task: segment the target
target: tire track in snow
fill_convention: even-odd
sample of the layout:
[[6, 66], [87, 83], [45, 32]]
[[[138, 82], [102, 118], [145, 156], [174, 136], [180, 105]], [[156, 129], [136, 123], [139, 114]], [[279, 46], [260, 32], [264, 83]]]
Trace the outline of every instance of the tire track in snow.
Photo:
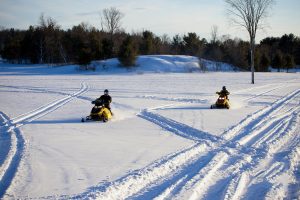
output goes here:
[[173, 194], [173, 191], [175, 191], [177, 187], [181, 187], [179, 186], [185, 181], [186, 183], [188, 176], [189, 175], [186, 175], [182, 178], [181, 178], [172, 185], [170, 186], [158, 196], [153, 199], [156, 200], [162, 200], [171, 198]]
[[179, 97], [175, 98], [165, 97], [160, 97], [152, 95], [146, 95], [140, 96], [141, 95], [134, 97], [136, 98], [149, 99], [154, 100], [171, 101], [179, 102], [190, 103], [207, 103], [208, 101], [209, 100], [199, 99], [194, 99]]
[[[8, 127], [4, 125], [2, 126], [1, 124], [0, 129], [0, 162], [0, 166], [4, 163], [5, 159], [9, 153], [10, 147], [11, 149], [12, 141], [12, 135], [10, 134], [4, 134], [7, 128]], [[0, 123], [3, 124], [1, 123], [5, 124], [7, 122], [7, 118], [8, 118], [4, 113], [0, 111]], [[2, 171], [3, 170], [0, 170], [0, 174]]]
[[[230, 170], [228, 170], [227, 177], [232, 177], [232, 171], [235, 167], [240, 174], [239, 169], [244, 168], [244, 170], [255, 166], [260, 160], [262, 156], [266, 156], [264, 151], [258, 151], [249, 144], [250, 148], [236, 148], [237, 152], [230, 156], [232, 160], [229, 162], [229, 166], [232, 165]], [[239, 190], [237, 191], [227, 191], [224, 197], [228, 199], [234, 198], [239, 199], [240, 195], [241, 197], [245, 191], [245, 187], [241, 187], [246, 184], [248, 179], [248, 175], [244, 175], [244, 171], [243, 174], [234, 179], [230, 182], [230, 186], [227, 188], [234, 188]], [[279, 105], [283, 107], [293, 99], [298, 96], [299, 92], [295, 92], [297, 93], [293, 93], [286, 98], [278, 102], [285, 102]], [[298, 120], [292, 120], [295, 124], [290, 124], [285, 127], [287, 127], [286, 134], [290, 139], [289, 133], [295, 133], [295, 128]], [[231, 151], [230, 147], [225, 143], [220, 143], [214, 148], [222, 148]], [[193, 198], [193, 197], [201, 199], [205, 194], [202, 190], [200, 194], [195, 195], [195, 193], [191, 196], [189, 198]], [[216, 177], [222, 177], [222, 171], [215, 171]], [[267, 113], [269, 115], [274, 115], [280, 111], [279, 107], [278, 105], [276, 112]], [[183, 193], [189, 193], [189, 192], [184, 185], [183, 189]], [[266, 130], [270, 129], [270, 126], [272, 126], [272, 123], [268, 123], [269, 126], [265, 126]], [[292, 109], [285, 115], [289, 115], [296, 110]], [[187, 196], [180, 196], [180, 200], [182, 198], [188, 198]], [[222, 180], [221, 183], [216, 184], [219, 186], [223, 184]], [[253, 162], [249, 166], [249, 160]], [[209, 183], [206, 183], [206, 187], [209, 187]], [[269, 120], [271, 119], [266, 117], [268, 115], [265, 115], [266, 119]], [[263, 148], [259, 146], [255, 148]], [[251, 155], [247, 155], [249, 151]], [[245, 154], [242, 156], [238, 155], [240, 154]], [[214, 181], [216, 182], [219, 180], [217, 179]], [[282, 145], [286, 144], [285, 141]], [[295, 117], [297, 115], [291, 115]], [[199, 184], [201, 185], [201, 180]], [[213, 184], [210, 186], [213, 186], [214, 182]], [[205, 179], [205, 177], [202, 178]]]
[[[0, 170], [0, 198], [3, 198], [3, 196], [10, 185], [17, 171], [17, 169], [21, 160], [22, 154], [26, 144], [21, 132], [18, 128], [16, 128], [12, 130], [9, 128], [14, 125], [10, 123], [10, 120], [4, 113], [0, 112], [1, 121], [6, 123], [5, 124], [5, 125], [1, 127], [1, 133], [0, 139], [2, 139], [3, 135], [10, 135], [11, 141], [5, 141], [11, 144], [7, 145], [8, 147], [9, 145], [9, 150], [3, 159], [3, 162], [1, 163]], [[2, 145], [1, 148], [3, 147]]]
[[[256, 165], [266, 158], [280, 152], [277, 150], [271, 154], [269, 151], [264, 151], [263, 148], [272, 149], [272, 145], [276, 141], [280, 143], [281, 147], [289, 142], [295, 131], [298, 121], [299, 109], [288, 109], [281, 113], [289, 103], [299, 96], [300, 89], [292, 93], [244, 119], [240, 123], [223, 134], [223, 139], [194, 129], [186, 125], [164, 117], [151, 111], [167, 108], [165, 106], [143, 110], [138, 116], [158, 125], [167, 130], [180, 136], [197, 142], [195, 146], [189, 149], [178, 153], [174, 157], [158, 160], [159, 165], [154, 164], [130, 174], [107, 185], [102, 185], [95, 187], [84, 193], [73, 197], [73, 199], [89, 198], [102, 199], [136, 199], [155, 198], [159, 199], [164, 198], [182, 198], [180, 197], [201, 199], [213, 194], [214, 188], [221, 186], [225, 188], [223, 194], [217, 194], [222, 199], [240, 199], [249, 189], [249, 185], [253, 178], [253, 171]], [[270, 179], [279, 176], [282, 171], [282, 166], [274, 164], [270, 159], [266, 166], [272, 166], [272, 170], [266, 173], [266, 177]], [[292, 123], [273, 128], [271, 126], [283, 119]], [[249, 134], [253, 134], [256, 142], [251, 140], [244, 141], [243, 138]], [[199, 145], [204, 145], [204, 148], [198, 149]], [[278, 135], [288, 135], [283, 137], [278, 137]], [[253, 130], [257, 130], [257, 133], [252, 133]], [[265, 138], [263, 133], [269, 136]], [[292, 116], [292, 118], [287, 118], [287, 116]], [[280, 130], [281, 134], [276, 132]], [[281, 138], [285, 138], [283, 142]], [[198, 153], [190, 153], [195, 151]]]
[[1, 124], [0, 131], [1, 129], [0, 136], [1, 142], [3, 142], [3, 147], [1, 144], [1, 148], [5, 147], [8, 149], [1, 149], [1, 153], [3, 156], [0, 160], [0, 197], [1, 199], [11, 184], [16, 173], [22, 157], [26, 144], [19, 127], [46, 115], [50, 113], [63, 106], [84, 92], [88, 91], [88, 85], [85, 83], [81, 83], [81, 88], [79, 91], [67, 96], [40, 107], [27, 113], [21, 115], [15, 118], [11, 119], [2, 112], [0, 112], [0, 118]]
[[242, 195], [246, 189], [246, 185], [248, 184], [249, 179], [249, 175], [245, 172], [241, 173], [243, 174], [239, 174], [234, 177], [230, 183], [226, 192], [224, 196], [224, 200], [236, 200], [241, 199]]
[[185, 194], [181, 195], [179, 193], [180, 199], [187, 199], [194, 200], [202, 198], [205, 193], [210, 185], [210, 184], [212, 177], [215, 173], [227, 160], [229, 156], [227, 153], [220, 151], [215, 155], [207, 165], [199, 171], [197, 175], [196, 175], [186, 183], [182, 190]]
[[287, 85], [281, 85], [283, 86], [279, 86], [266, 91], [262, 92], [258, 94], [255, 94], [255, 95], [248, 98], [244, 99], [244, 101], [249, 101], [261, 96], [262, 96], [271, 92], [282, 88], [287, 87]]
[[[244, 101], [250, 101], [264, 95], [274, 91], [280, 89], [291, 86], [292, 85], [297, 85], [299, 84], [292, 81], [297, 81], [297, 79], [293, 79], [286, 82], [285, 83], [285, 84], [278, 86], [278, 83], [267, 84], [265, 85], [253, 87], [245, 89], [241, 89], [241, 90], [234, 91], [234, 94], [240, 95], [244, 95], [246, 91], [248, 95], [250, 91], [256, 90], [260, 88], [269, 88], [270, 86], [273, 88], [266, 91], [262, 92], [258, 94], [252, 95], [249, 97], [243, 100]], [[275, 86], [277, 87], [272, 87]]]
[[[74, 196], [73, 199], [89, 198], [102, 199], [124, 199], [128, 198], [133, 199], [140, 199], [149, 198], [149, 196], [155, 197], [158, 195], [169, 195], [168, 191], [173, 192], [177, 187], [179, 189], [186, 184], [186, 182], [196, 176], [203, 167], [208, 166], [204, 171], [213, 173], [215, 166], [208, 163], [212, 160], [220, 160], [218, 159], [213, 159], [215, 155], [208, 150], [210, 147], [209, 143], [215, 143], [221, 139], [219, 138], [204, 132], [194, 129], [193, 128], [149, 111], [152, 110], [162, 109], [171, 106], [169, 105], [165, 106], [162, 106], [150, 109], [143, 110], [138, 116], [158, 125], [165, 129], [170, 131], [183, 137], [197, 142], [194, 147], [177, 153], [177, 156], [157, 161], [160, 166], [152, 165], [113, 182], [108, 186], [98, 186], [98, 191], [88, 192]], [[164, 194], [160, 193], [162, 184], [165, 189]], [[221, 152], [217, 152], [218, 156], [220, 154], [225, 155]], [[96, 190], [94, 188], [89, 190]], [[216, 166], [222, 165], [222, 163]]]
[[176, 134], [184, 138], [195, 141], [200, 142], [217, 142], [223, 139], [200, 130], [194, 128], [187, 125], [162, 116], [156, 113], [151, 112], [146, 109], [139, 113], [138, 116], [155, 124], [156, 124], [164, 129]]
[[[229, 129], [225, 132], [222, 135], [223, 138], [227, 140], [237, 140], [241, 138], [238, 138], [244, 136], [240, 134], [245, 134], [250, 131], [244, 129], [255, 126], [255, 124], [259, 124], [262, 119], [264, 119], [264, 117], [268, 116], [277, 109], [278, 110], [283, 107], [286, 102], [290, 100], [294, 97], [300, 94], [300, 89], [298, 89], [290, 94], [270, 105], [254, 113], [249, 115], [235, 126]], [[240, 133], [239, 135], [236, 133]]]
[[[238, 199], [244, 195], [248, 197], [255, 194], [256, 189], [260, 186], [254, 181], [264, 180], [265, 190], [277, 188], [276, 181], [278, 181], [277, 177], [283, 176], [286, 174], [293, 174], [289, 171], [283, 170], [288, 168], [286, 162], [281, 162], [290, 155], [282, 150], [284, 148], [292, 149], [296, 147], [293, 143], [293, 140], [297, 140], [296, 145], [300, 143], [300, 138], [297, 134], [297, 130], [299, 122], [299, 116], [300, 112], [299, 103], [299, 90], [292, 93], [286, 97], [274, 103], [274, 110], [273, 110], [267, 114], [263, 113], [263, 118], [258, 117], [261, 121], [260, 125], [256, 126], [255, 124], [247, 124], [250, 134], [254, 133], [255, 137], [254, 142], [251, 140], [245, 140], [242, 138], [237, 142], [254, 149], [250, 155], [252, 159], [249, 163], [245, 162], [240, 166], [236, 164], [231, 165], [228, 169], [224, 171], [225, 176], [231, 176], [233, 167], [242, 170], [242, 174], [234, 178], [230, 182], [227, 190], [225, 193], [224, 199]], [[296, 105], [290, 103], [294, 100], [299, 104], [293, 109], [283, 110], [287, 107], [292, 107]], [[280, 116], [283, 121], [276, 119], [275, 115]], [[240, 186], [238, 185], [243, 185], [243, 188], [237, 190]], [[276, 123], [279, 123], [278, 127], [274, 127]], [[244, 175], [248, 178], [243, 178]]]
[[[288, 106], [294, 99], [300, 95], [300, 89], [285, 97], [282, 99], [270, 106], [266, 112], [256, 118], [252, 123], [245, 126], [238, 135], [238, 139], [233, 138], [233, 141], [238, 143], [244, 146], [249, 146], [254, 143], [258, 144], [266, 140], [264, 137], [271, 134], [274, 133], [278, 133], [280, 131], [276, 131], [276, 129], [281, 129], [285, 130], [290, 127], [294, 127], [292, 124], [293, 120], [292, 119], [296, 117], [299, 112], [299, 106], [296, 105], [293, 109], [290, 109], [284, 112], [284, 108]], [[279, 124], [281, 125], [280, 127], [274, 127]], [[273, 134], [272, 138], [276, 135]], [[287, 125], [285, 127], [282, 125]]]
[[85, 83], [81, 83], [81, 89], [78, 91], [61, 99], [56, 100], [52, 102], [42, 106], [36, 109], [21, 115], [12, 119], [11, 122], [13, 124], [17, 127], [19, 127], [25, 124], [26, 123], [33, 121], [50, 113], [63, 106], [73, 100], [73, 99], [87, 91], [88, 91], [88, 85]]
[[160, 182], [168, 177], [172, 177], [179, 171], [183, 170], [187, 170], [190, 163], [199, 163], [199, 158], [209, 147], [205, 144], [201, 144], [197, 143], [190, 148], [182, 150], [174, 155], [168, 156], [144, 168], [145, 169], [138, 170], [120, 179], [113, 182], [107, 186], [96, 186], [97, 190], [95, 192], [95, 187], [85, 193], [77, 195], [72, 197], [72, 199], [85, 199], [89, 198], [98, 199], [122, 199], [131, 198], [139, 192], [153, 184], [157, 182]]
[[[225, 177], [231, 176], [235, 174], [233, 169], [238, 169], [235, 171], [238, 175], [241, 171], [243, 176], [247, 176], [246, 182], [244, 178], [233, 178], [230, 182], [224, 197], [226, 199], [236, 199], [235, 197], [239, 197], [238, 199], [243, 195], [248, 197], [255, 194], [256, 189], [260, 187], [255, 185], [264, 183], [265, 191], [277, 187], [276, 183], [280, 176], [287, 176], [284, 174], [289, 174], [290, 178], [285, 182], [292, 182], [293, 179], [291, 171], [288, 170], [288, 166], [291, 165], [284, 161], [289, 156], [288, 152], [282, 152], [282, 150], [278, 149], [275, 151], [270, 151], [272, 144], [258, 146], [255, 153], [250, 154], [251, 158], [250, 162], [247, 162], [243, 155], [239, 161], [237, 154], [231, 158], [236, 161], [232, 162], [231, 166], [224, 170], [222, 176]], [[285, 134], [288, 135], [291, 133], [296, 134], [295, 128]], [[284, 141], [280, 146], [287, 145], [288, 141]], [[290, 149], [294, 149], [293, 145]], [[242, 189], [239, 185], [243, 185]], [[299, 143], [299, 136], [297, 139]], [[253, 195], [252, 199], [256, 197]], [[291, 141], [294, 138], [290, 138]], [[241, 154], [245, 154], [242, 151]], [[218, 188], [218, 185], [214, 186]], [[237, 188], [240, 188], [238, 191]], [[266, 150], [263, 149], [266, 148]]]

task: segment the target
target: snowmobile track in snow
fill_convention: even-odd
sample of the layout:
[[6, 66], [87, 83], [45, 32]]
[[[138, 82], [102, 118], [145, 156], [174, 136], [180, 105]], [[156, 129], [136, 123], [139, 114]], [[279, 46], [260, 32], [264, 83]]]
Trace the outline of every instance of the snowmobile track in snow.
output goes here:
[[36, 109], [18, 116], [12, 119], [11, 118], [11, 123], [19, 127], [29, 122], [33, 121], [50, 113], [63, 106], [72, 100], [88, 90], [88, 87], [86, 83], [81, 83], [81, 88], [79, 91], [69, 95], [61, 99], [56, 100], [48, 104], [42, 106]]
[[44, 116], [50, 113], [63, 106], [75, 98], [87, 91], [88, 91], [88, 85], [85, 83], [81, 83], [81, 87], [80, 90], [63, 98], [59, 99], [29, 112], [23, 114], [17, 117], [11, 119], [6, 115], [2, 112], [0, 112], [0, 127], [1, 149], [3, 157], [0, 158], [0, 198], [2, 198], [8, 188], [13, 180], [22, 157], [23, 152], [25, 148], [25, 141], [19, 128], [20, 127], [26, 124]]
[[[13, 129], [15, 130], [10, 130], [10, 127], [14, 126], [8, 121], [10, 121], [9, 119], [4, 113], [0, 112], [1, 122], [5, 122], [5, 125], [1, 126], [0, 131], [1, 129], [0, 137], [3, 144], [1, 144], [1, 148], [6, 147], [6, 152], [1, 160], [0, 165], [0, 197], [1, 199], [10, 185], [16, 172], [21, 159], [25, 144], [25, 142], [21, 132], [18, 128]], [[1, 149], [2, 152], [5, 149]]]
[[[87, 198], [104, 199], [213, 199], [239, 199], [244, 197], [255, 199], [255, 191], [261, 189], [260, 184], [267, 183], [264, 189], [265, 197], [280, 198], [282, 194], [288, 193], [288, 186], [293, 183], [294, 174], [299, 164], [292, 161], [300, 157], [300, 137], [297, 133], [299, 129], [300, 107], [300, 88], [268, 106], [248, 116], [238, 124], [227, 131], [219, 138], [162, 116], [154, 112], [157, 109], [161, 109], [165, 107], [158, 107], [154, 109], [144, 109], [138, 116], [155, 124], [170, 132], [195, 142], [194, 146], [169, 155], [142, 169], [133, 172], [109, 184], [99, 185], [84, 193], [71, 197], [75, 199]], [[283, 177], [289, 177], [287, 184], [280, 181]], [[285, 150], [290, 148], [294, 148], [292, 152]]]

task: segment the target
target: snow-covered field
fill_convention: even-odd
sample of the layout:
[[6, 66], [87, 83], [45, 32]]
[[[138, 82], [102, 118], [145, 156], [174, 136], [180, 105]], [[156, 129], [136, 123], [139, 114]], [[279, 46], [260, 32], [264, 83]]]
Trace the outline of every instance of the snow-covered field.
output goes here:
[[[250, 84], [250, 72], [198, 72], [195, 58], [175, 56], [139, 57], [139, 67], [128, 71], [117, 67], [115, 61], [93, 63], [99, 68], [94, 72], [77, 71], [75, 66], [51, 68], [43, 66], [24, 66], [0, 64], [0, 197], [6, 199], [178, 199], [300, 199], [300, 171], [299, 167], [300, 155], [300, 73], [256, 73], [256, 84]], [[112, 121], [105, 123], [95, 122], [81, 123], [79, 119], [89, 114], [92, 105], [90, 101], [102, 95], [104, 89], [108, 89], [113, 99], [112, 107], [114, 114]], [[221, 89], [224, 84], [230, 92], [231, 110], [209, 109], [217, 97], [215, 92]]]

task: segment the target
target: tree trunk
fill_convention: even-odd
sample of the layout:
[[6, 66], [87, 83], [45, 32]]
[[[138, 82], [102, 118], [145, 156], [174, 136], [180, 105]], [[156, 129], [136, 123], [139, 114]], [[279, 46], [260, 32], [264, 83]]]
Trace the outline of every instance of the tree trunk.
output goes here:
[[40, 40], [40, 54], [39, 63], [42, 64], [43, 64], [44, 60], [43, 62], [43, 53], [44, 55], [43, 46], [43, 42], [44, 41]]
[[65, 64], [67, 63], [66, 55], [63, 47], [61, 43], [59, 45], [60, 49], [59, 47], [61, 57], [62, 57]]
[[254, 71], [255, 73], [254, 63], [255, 47], [255, 39], [256, 38], [252, 37], [250, 39], [250, 51], [251, 59], [250, 63], [251, 69], [251, 83], [254, 84]]

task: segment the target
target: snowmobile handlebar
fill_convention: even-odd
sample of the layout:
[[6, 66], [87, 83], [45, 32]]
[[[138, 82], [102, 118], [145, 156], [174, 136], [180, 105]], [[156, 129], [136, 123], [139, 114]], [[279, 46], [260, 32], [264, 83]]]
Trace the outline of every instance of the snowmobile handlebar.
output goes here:
[[103, 106], [103, 102], [100, 100], [95, 100], [91, 102], [93, 104], [97, 106]]

